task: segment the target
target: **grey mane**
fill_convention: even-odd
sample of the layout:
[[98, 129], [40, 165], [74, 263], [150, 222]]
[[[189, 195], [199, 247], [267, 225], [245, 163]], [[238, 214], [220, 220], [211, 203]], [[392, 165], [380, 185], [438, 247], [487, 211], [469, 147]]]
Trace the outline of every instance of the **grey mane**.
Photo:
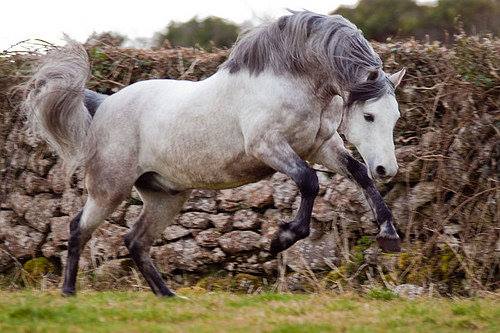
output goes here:
[[345, 99], [347, 106], [360, 102], [379, 97], [394, 90], [382, 69], [382, 61], [356, 26], [340, 15], [327, 16], [306, 11], [302, 11], [281, 17], [276, 21], [253, 29], [240, 36], [225, 63], [220, 66], [233, 74], [245, 68], [252, 75], [257, 75], [265, 70], [269, 69], [276, 73], [281, 74], [289, 73], [293, 75], [308, 76], [316, 86], [324, 86], [326, 81], [332, 86], [326, 88]]

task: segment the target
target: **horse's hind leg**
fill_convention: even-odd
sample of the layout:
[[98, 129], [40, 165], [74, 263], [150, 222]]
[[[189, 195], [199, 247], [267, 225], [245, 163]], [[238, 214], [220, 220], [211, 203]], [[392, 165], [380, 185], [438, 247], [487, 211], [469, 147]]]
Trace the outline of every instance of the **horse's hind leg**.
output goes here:
[[140, 179], [135, 185], [138, 190], [144, 203], [143, 209], [137, 221], [130, 232], [125, 237], [125, 243], [133, 260], [149, 285], [154, 293], [159, 296], [174, 296], [175, 294], [169, 290], [160, 274], [154, 265], [150, 256], [149, 251], [153, 242], [169, 224], [173, 222], [175, 216], [181, 209], [189, 194], [189, 191], [177, 192], [166, 191], [155, 188]]
[[[92, 167], [87, 171], [86, 184], [88, 192], [88, 198], [83, 208], [72, 221], [70, 224], [70, 235], [68, 243], [68, 251], [63, 284], [62, 292], [64, 296], [74, 295], [79, 259], [83, 248], [91, 237], [93, 232], [105, 219], [129, 194], [136, 176], [123, 168], [111, 168], [109, 162], [108, 169], [105, 170]], [[116, 158], [115, 162], [120, 162]]]
[[89, 196], [84, 207], [70, 223], [70, 235], [68, 243], [68, 251], [64, 277], [64, 282], [62, 292], [64, 296], [75, 295], [75, 287], [78, 268], [78, 264], [81, 252], [88, 241], [91, 237], [93, 232], [127, 195], [127, 192], [118, 193], [111, 201], [101, 201]]

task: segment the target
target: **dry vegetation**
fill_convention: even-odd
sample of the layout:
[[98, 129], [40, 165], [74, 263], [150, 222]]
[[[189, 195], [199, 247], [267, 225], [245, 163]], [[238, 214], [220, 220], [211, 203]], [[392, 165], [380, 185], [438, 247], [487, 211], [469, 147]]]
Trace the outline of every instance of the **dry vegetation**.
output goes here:
[[[346, 288], [368, 283], [389, 287], [403, 283], [413, 283], [446, 294], [474, 295], [478, 291], [493, 291], [498, 288], [500, 250], [499, 246], [498, 173], [499, 138], [500, 44], [499, 39], [458, 36], [455, 43], [448, 48], [435, 44], [424, 44], [413, 41], [375, 44], [375, 49], [383, 57], [387, 72], [393, 72], [404, 66], [408, 68], [408, 73], [398, 94], [402, 116], [397, 126], [395, 140], [401, 169], [397, 177], [387, 184], [381, 184], [382, 191], [394, 212], [396, 224], [404, 239], [404, 252], [396, 256], [385, 256], [372, 263], [366, 251], [371, 245], [370, 241], [359, 236], [351, 242], [346, 259], [320, 280], [321, 288]], [[112, 93], [136, 81], [152, 78], [168, 78], [194, 80], [202, 79], [212, 74], [227, 55], [226, 49], [209, 53], [191, 48], [147, 50], [119, 48], [103, 45], [89, 45], [88, 50], [92, 63], [92, 76], [89, 88], [105, 93]], [[10, 89], [27, 78], [33, 60], [38, 57], [38, 52], [0, 54], [0, 140], [6, 140], [10, 129], [23, 120], [19, 116], [14, 110], [21, 96]], [[0, 143], [0, 202], [9, 189], [9, 180], [16, 176], [9, 173], [9, 151]], [[317, 282], [313, 276], [309, 279], [313, 284]]]

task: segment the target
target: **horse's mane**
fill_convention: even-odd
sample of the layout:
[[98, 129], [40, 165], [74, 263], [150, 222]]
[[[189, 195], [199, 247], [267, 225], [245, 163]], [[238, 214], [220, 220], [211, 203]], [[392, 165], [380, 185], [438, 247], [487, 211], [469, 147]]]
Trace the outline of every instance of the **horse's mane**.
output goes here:
[[382, 61], [356, 26], [340, 15], [327, 16], [301, 10], [282, 17], [271, 23], [262, 25], [244, 33], [239, 37], [228, 58], [221, 66], [231, 73], [235, 73], [243, 69], [248, 70], [251, 75], [257, 75], [267, 69], [279, 74], [289, 73], [295, 75], [307, 76], [317, 80], [328, 81], [332, 86], [335, 92], [346, 99], [347, 105], [351, 105], [356, 102], [379, 97], [394, 90], [382, 69]]

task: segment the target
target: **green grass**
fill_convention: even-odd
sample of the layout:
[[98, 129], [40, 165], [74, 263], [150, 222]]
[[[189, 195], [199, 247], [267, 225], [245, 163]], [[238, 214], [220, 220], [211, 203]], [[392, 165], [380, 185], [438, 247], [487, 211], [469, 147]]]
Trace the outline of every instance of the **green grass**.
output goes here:
[[0, 291], [0, 332], [214, 332], [355, 332], [500, 332], [500, 306], [498, 298], [463, 299], [425, 298], [414, 301], [377, 295], [364, 298], [354, 295], [339, 296], [326, 294], [314, 295], [271, 294], [241, 295], [225, 293], [192, 293], [189, 300], [175, 299], [160, 299], [146, 292], [83, 292], [74, 298], [63, 298], [56, 292], [25, 291], [17, 292]]

